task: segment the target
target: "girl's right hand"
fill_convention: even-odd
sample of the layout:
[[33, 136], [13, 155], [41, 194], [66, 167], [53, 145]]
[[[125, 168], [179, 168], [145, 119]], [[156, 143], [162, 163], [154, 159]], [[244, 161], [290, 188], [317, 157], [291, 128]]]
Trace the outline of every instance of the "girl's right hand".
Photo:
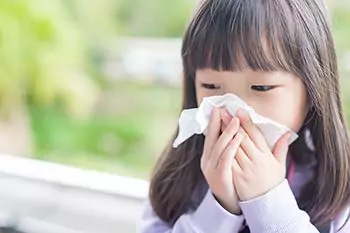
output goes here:
[[201, 160], [201, 169], [211, 190], [218, 201], [226, 210], [233, 214], [237, 215], [242, 214], [238, 204], [238, 197], [235, 190], [233, 181], [231, 168], [233, 163], [234, 157], [244, 137], [238, 130], [240, 125], [238, 118], [234, 117], [232, 119], [220, 136], [221, 128], [221, 122], [220, 109], [215, 108], [212, 113], [205, 140], [203, 154]]

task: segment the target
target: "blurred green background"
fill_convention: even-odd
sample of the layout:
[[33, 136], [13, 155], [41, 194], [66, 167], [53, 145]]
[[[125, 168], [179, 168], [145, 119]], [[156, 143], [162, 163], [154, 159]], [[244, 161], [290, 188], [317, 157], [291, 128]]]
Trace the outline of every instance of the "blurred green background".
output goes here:
[[[97, 1], [75, 0], [1, 0], [0, 6], [0, 150], [5, 153], [9, 153], [19, 156], [26, 156], [84, 168], [138, 177], [146, 179], [153, 164], [170, 137], [176, 125], [181, 100], [180, 75], [175, 72], [179, 63], [181, 36], [195, 6], [195, 1], [187, 0], [166, 1], [162, 0], [101, 0]], [[348, 119], [350, 115], [350, 82], [348, 76], [350, 72], [350, 5], [347, 0], [331, 1], [333, 29], [337, 45], [342, 82], [341, 87]], [[167, 56], [167, 64], [154, 57], [156, 72], [134, 72], [145, 65], [137, 57], [148, 57], [154, 46], [160, 56]], [[166, 53], [162, 54], [167, 49], [177, 51], [174, 57]], [[172, 78], [167, 79], [167, 70], [171, 70]], [[130, 67], [131, 71], [124, 72], [122, 66]], [[131, 50], [138, 44], [140, 50]], [[131, 52], [125, 56], [127, 47]]]

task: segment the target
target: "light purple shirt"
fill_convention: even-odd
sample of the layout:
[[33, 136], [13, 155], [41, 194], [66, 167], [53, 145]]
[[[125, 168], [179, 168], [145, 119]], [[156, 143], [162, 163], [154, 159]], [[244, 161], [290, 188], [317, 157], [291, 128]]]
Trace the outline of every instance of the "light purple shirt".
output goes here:
[[[319, 231], [310, 223], [310, 219], [307, 213], [299, 209], [292, 191], [286, 179], [278, 186], [264, 195], [255, 199], [239, 203], [243, 213], [241, 216], [232, 215], [219, 205], [209, 189], [204, 198], [196, 210], [188, 212], [180, 217], [172, 227], [160, 219], [154, 212], [151, 206], [147, 202], [142, 218], [140, 233], [238, 233], [240, 230], [245, 219], [250, 229], [251, 233], [318, 233]], [[339, 231], [344, 224], [349, 213], [349, 209], [347, 209], [331, 223], [331, 233], [350, 233], [350, 226], [349, 222]]]

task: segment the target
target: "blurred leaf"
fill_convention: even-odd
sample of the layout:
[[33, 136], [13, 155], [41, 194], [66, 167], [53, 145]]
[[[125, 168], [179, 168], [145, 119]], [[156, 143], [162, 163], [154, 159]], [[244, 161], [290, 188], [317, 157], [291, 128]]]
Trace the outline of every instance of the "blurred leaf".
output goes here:
[[[91, 108], [91, 104], [86, 104], [82, 102], [75, 104], [82, 94], [80, 91], [85, 93], [89, 91], [92, 102], [98, 93], [95, 85], [86, 74], [78, 83], [74, 77], [77, 73], [84, 74], [86, 61], [85, 54], [85, 43], [83, 37], [77, 27], [67, 13], [66, 9], [60, 0], [52, 0], [48, 1], [44, 0], [2, 0], [0, 3], [0, 98], [1, 102], [0, 109], [0, 114], [3, 116], [8, 115], [17, 108], [28, 101], [27, 96], [31, 102], [41, 105], [53, 105], [58, 99], [63, 99], [67, 106], [66, 110], [73, 115], [77, 113], [88, 112], [87, 110], [77, 112], [76, 108], [83, 109]], [[80, 90], [71, 88], [72, 82], [76, 85], [85, 87]], [[75, 109], [71, 108], [73, 102]]]
[[183, 0], [170, 1], [168, 0], [150, 0], [146, 1], [142, 0], [138, 0], [128, 1], [124, 0], [119, 2], [116, 15], [116, 19], [123, 27], [124, 31], [122, 31], [124, 35], [133, 36], [160, 37], [180, 37], [183, 33], [187, 22], [195, 5], [195, 1]]

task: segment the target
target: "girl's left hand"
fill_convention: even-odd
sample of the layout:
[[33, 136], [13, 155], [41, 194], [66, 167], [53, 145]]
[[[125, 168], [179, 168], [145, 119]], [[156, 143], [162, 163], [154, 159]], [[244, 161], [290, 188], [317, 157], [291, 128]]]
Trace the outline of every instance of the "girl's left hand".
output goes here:
[[245, 201], [256, 198], [263, 195], [281, 183], [285, 179], [286, 169], [286, 161], [289, 144], [290, 133], [287, 133], [278, 140], [272, 153], [268, 146], [264, 137], [255, 124], [253, 124], [249, 116], [243, 111], [240, 109], [236, 116], [240, 119], [241, 125], [241, 129], [246, 135], [245, 139], [242, 141], [241, 146], [236, 155], [232, 167], [233, 179], [237, 193], [241, 201]]

